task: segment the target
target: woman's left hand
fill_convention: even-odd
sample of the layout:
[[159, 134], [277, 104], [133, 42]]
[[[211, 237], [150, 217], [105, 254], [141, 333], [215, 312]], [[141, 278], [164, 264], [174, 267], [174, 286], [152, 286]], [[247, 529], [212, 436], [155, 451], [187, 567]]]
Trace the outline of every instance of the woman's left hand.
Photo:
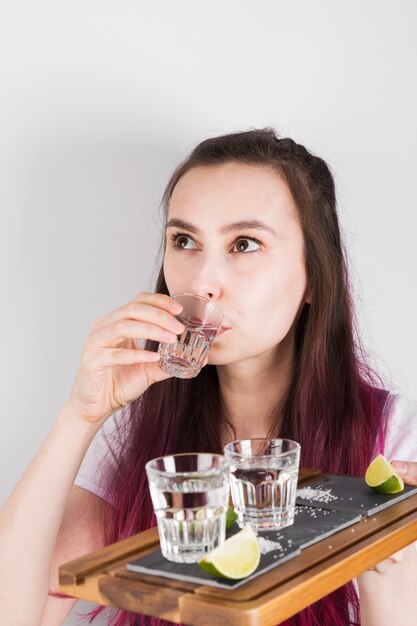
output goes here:
[[[401, 476], [405, 484], [413, 486], [417, 486], [417, 462], [408, 462], [393, 460], [392, 464], [394, 468]], [[375, 566], [367, 571], [374, 571], [380, 573], [384, 573], [395, 563], [401, 562], [406, 551], [411, 546], [407, 546]]]

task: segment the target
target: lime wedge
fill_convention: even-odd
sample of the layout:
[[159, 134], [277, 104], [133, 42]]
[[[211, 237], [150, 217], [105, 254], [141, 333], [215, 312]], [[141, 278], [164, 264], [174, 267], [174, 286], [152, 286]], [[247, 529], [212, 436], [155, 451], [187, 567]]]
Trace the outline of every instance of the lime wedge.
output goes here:
[[208, 554], [204, 559], [199, 562], [199, 566], [204, 570], [210, 574], [218, 577], [236, 580], [248, 577], [257, 569], [260, 561], [260, 549], [258, 544], [256, 535], [252, 528], [248, 526], [233, 536], [228, 539], [220, 546]]
[[238, 517], [233, 508], [229, 506], [227, 511], [226, 514], [226, 529], [229, 529], [236, 521]]
[[401, 477], [394, 468], [382, 454], [379, 454], [370, 464], [365, 475], [365, 481], [367, 485], [379, 493], [386, 494], [392, 494], [401, 492], [404, 488], [404, 483]]

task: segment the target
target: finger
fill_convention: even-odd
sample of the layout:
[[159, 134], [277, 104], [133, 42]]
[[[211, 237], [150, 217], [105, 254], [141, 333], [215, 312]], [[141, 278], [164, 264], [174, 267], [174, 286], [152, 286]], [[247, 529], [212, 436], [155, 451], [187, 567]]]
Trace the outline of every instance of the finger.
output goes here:
[[152, 293], [148, 293], [144, 292], [139, 294], [132, 301], [110, 313], [96, 319], [93, 323], [91, 328], [93, 332], [120, 319], [141, 319], [141, 315], [157, 310], [165, 311], [167, 315], [171, 314], [171, 316], [179, 314], [183, 307], [169, 296], [164, 294]]
[[87, 344], [89, 349], [101, 347], [121, 347], [120, 343], [133, 339], [139, 340], [148, 339], [160, 342], [173, 343], [177, 338], [177, 334], [181, 332], [184, 326], [172, 317], [173, 321], [169, 323], [171, 330], [166, 329], [151, 323], [139, 322], [128, 320], [119, 320], [101, 329], [89, 337]]
[[383, 561], [372, 568], [369, 571], [380, 573], [384, 573], [389, 570], [392, 565], [388, 560]]
[[389, 557], [393, 562], [398, 563], [402, 561], [407, 551], [407, 548], [403, 548]]
[[379, 573], [384, 573], [391, 568], [394, 564], [399, 563], [402, 561], [406, 552], [407, 548], [403, 548], [375, 566], [369, 570], [371, 571], [375, 571]]
[[100, 367], [111, 367], [117, 365], [128, 365], [144, 363], [155, 363], [159, 361], [160, 355], [157, 353], [144, 350], [114, 348], [110, 349], [106, 348], [98, 351], [94, 360], [94, 365]]
[[400, 475], [403, 479], [406, 484], [410, 485], [417, 486], [417, 462], [410, 462], [393, 460], [392, 464], [394, 468]]
[[[173, 300], [165, 296], [166, 300], [162, 300], [156, 297], [155, 302], [145, 302], [133, 301], [94, 321], [91, 328], [93, 332], [110, 324], [121, 319], [127, 319], [151, 321], [151, 319], [155, 320], [159, 319], [162, 326], [165, 319], [166, 322], [179, 313], [175, 305], [178, 304]], [[162, 294], [153, 294], [159, 296]]]
[[178, 301], [174, 300], [171, 296], [164, 294], [152, 292], [141, 292], [131, 300], [134, 302], [141, 302], [146, 304], [150, 304], [164, 308], [170, 308], [176, 311], [180, 311], [184, 308]]

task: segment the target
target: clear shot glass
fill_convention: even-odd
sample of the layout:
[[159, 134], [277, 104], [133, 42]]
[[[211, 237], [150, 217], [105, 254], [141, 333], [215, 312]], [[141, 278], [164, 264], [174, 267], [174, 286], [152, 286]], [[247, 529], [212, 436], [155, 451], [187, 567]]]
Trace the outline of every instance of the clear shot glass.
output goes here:
[[180, 563], [194, 563], [200, 561], [209, 552], [222, 544], [225, 539], [226, 514], [229, 500], [229, 464], [223, 455], [207, 453], [188, 453], [161, 457], [149, 461], [145, 467], [147, 474], [154, 511], [156, 515], [162, 555], [169, 560]]
[[207, 354], [221, 325], [223, 314], [220, 308], [208, 299], [188, 293], [171, 296], [183, 306], [183, 310], [176, 317], [185, 327], [184, 333], [177, 336], [177, 340], [173, 343], [160, 343], [158, 350], [160, 357], [159, 364], [162, 370], [176, 377], [183, 378], [191, 378], [198, 375], [202, 367]]
[[224, 453], [230, 464], [230, 481], [232, 501], [238, 517], [237, 523], [242, 528], [250, 523], [255, 530], [268, 530], [279, 529], [292, 525], [294, 521], [295, 505], [299, 466], [300, 452], [300, 446], [297, 442], [287, 439], [278, 439], [261, 438], [234, 441], [224, 447]]

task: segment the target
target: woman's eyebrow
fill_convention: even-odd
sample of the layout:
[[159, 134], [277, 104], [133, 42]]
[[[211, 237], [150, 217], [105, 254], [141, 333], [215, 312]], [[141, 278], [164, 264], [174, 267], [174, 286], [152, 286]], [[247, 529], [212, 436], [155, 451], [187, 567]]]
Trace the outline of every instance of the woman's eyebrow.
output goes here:
[[[256, 219], [250, 219], [231, 223], [220, 227], [218, 231], [222, 234], [248, 229], [256, 229], [268, 231], [277, 236], [276, 231], [268, 225], [261, 221]], [[199, 229], [192, 224], [183, 220], [175, 218], [171, 218], [167, 223], [166, 228], [172, 227], [176, 227], [184, 229], [196, 235], [200, 233]]]

